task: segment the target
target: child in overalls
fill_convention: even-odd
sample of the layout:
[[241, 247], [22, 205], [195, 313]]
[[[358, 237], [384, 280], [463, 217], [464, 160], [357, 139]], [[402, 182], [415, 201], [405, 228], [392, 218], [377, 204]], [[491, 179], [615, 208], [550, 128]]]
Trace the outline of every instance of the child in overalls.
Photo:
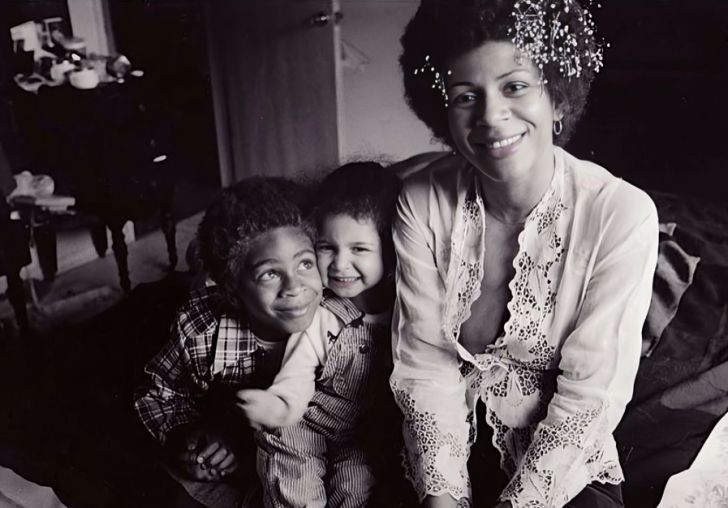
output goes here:
[[241, 408], [251, 423], [264, 430], [258, 433], [258, 473], [263, 484], [265, 507], [362, 507], [370, 503], [375, 485], [386, 474], [385, 469], [396, 463], [398, 427], [387, 383], [391, 368], [390, 322], [393, 297], [394, 256], [391, 238], [391, 220], [400, 186], [397, 176], [375, 163], [352, 163], [335, 170], [320, 186], [314, 217], [318, 231], [316, 250], [318, 267], [326, 288], [319, 312], [310, 328], [290, 338], [280, 371], [269, 390], [243, 390], [238, 393]]

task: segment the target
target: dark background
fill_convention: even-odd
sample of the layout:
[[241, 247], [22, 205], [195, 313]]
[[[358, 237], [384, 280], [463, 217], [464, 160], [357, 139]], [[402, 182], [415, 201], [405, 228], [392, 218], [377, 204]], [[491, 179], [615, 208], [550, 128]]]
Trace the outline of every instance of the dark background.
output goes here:
[[[204, 19], [204, 1], [198, 0], [108, 0], [115, 49], [129, 58], [134, 68], [144, 69], [146, 85], [150, 92], [149, 103], [173, 130], [176, 169], [179, 178], [208, 186], [219, 187], [219, 175]], [[39, 172], [32, 139], [23, 138], [21, 126], [24, 118], [18, 118], [18, 108], [14, 108], [16, 90], [13, 82], [12, 47], [9, 30], [11, 26], [28, 20], [59, 16], [69, 20], [66, 0], [3, 0], [0, 4], [0, 138], [15, 172], [28, 169], [35, 173]], [[70, 25], [66, 23], [66, 33], [71, 34]]]
[[[575, 155], [590, 159], [643, 188], [722, 199], [727, 178], [725, 126], [728, 116], [728, 2], [721, 0], [605, 0], [601, 9], [592, 9], [601, 33], [611, 46], [605, 51], [605, 66], [595, 82], [586, 113], [568, 147]], [[184, 174], [214, 185], [219, 185], [204, 19], [203, 0], [109, 0], [116, 49], [130, 58], [134, 65], [146, 71], [157, 101], [171, 120]], [[19, 134], [12, 109], [12, 72], [9, 68], [11, 49], [8, 27], [27, 19], [58, 15], [68, 18], [65, 0], [5, 0], [0, 3], [0, 139], [17, 171], [32, 164], [32, 150]]]
[[728, 2], [717, 0], [604, 0], [602, 9], [593, 10], [598, 27], [611, 46], [605, 52], [605, 67], [596, 79], [585, 115], [568, 147], [574, 154], [601, 164], [612, 172], [646, 189], [669, 191], [679, 194], [725, 199], [728, 180], [726, 125], [728, 118]]

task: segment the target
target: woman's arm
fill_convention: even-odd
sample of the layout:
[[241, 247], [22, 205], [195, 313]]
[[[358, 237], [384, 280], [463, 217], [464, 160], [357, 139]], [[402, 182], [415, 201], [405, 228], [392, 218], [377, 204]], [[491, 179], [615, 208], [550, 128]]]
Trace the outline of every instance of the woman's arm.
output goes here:
[[396, 287], [397, 291], [392, 323], [394, 368], [390, 381], [396, 400], [404, 415], [403, 432], [406, 453], [405, 464], [407, 474], [421, 501], [427, 496], [441, 497], [426, 503], [444, 503], [469, 496], [470, 487], [467, 471], [470, 423], [465, 397], [466, 383], [460, 374], [456, 346], [444, 336], [442, 318], [445, 301], [445, 287], [436, 263], [431, 232], [428, 228], [429, 184], [418, 177], [414, 182], [407, 183], [400, 197], [394, 223], [394, 243], [398, 259]]
[[599, 222], [600, 234], [592, 271], [574, 329], [563, 343], [555, 393], [548, 407], [547, 415], [537, 428], [531, 444], [501, 499], [511, 501], [514, 507], [529, 506], [562, 506], [594, 480], [621, 482], [621, 470], [615, 456], [603, 457], [604, 442], [609, 440], [631, 396], [639, 360], [642, 328], [649, 305], [657, 254], [658, 226], [654, 205], [645, 194], [630, 186], [619, 184], [605, 197]]

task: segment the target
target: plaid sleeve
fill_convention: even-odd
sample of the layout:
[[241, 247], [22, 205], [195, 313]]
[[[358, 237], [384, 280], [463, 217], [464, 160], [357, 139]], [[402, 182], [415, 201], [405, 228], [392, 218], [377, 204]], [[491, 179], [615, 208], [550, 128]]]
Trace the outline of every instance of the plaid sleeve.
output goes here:
[[197, 402], [207, 390], [208, 385], [196, 371], [200, 365], [191, 358], [190, 348], [195, 348], [200, 340], [206, 343], [206, 333], [200, 329], [200, 323], [193, 300], [192, 307], [183, 308], [177, 315], [171, 331], [172, 338], [165, 346], [144, 368], [144, 384], [140, 387], [135, 403], [136, 412], [146, 429], [163, 444], [168, 433], [178, 426], [198, 420], [200, 416], [197, 407]]

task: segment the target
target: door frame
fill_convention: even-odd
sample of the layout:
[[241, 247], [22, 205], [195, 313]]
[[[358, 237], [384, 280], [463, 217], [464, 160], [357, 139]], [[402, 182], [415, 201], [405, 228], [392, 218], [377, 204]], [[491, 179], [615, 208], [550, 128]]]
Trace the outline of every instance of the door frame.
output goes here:
[[[235, 183], [234, 158], [231, 140], [231, 131], [227, 92], [223, 75], [225, 71], [222, 60], [210, 39], [215, 27], [211, 25], [210, 3], [205, 2], [204, 12], [211, 86], [218, 155], [221, 187], [227, 187]], [[332, 41], [334, 52], [335, 96], [337, 145], [336, 159], [339, 164], [344, 147], [344, 115], [343, 78], [341, 62], [341, 24], [334, 22], [332, 33]], [[340, 0], [328, 0], [331, 13], [341, 12]]]

